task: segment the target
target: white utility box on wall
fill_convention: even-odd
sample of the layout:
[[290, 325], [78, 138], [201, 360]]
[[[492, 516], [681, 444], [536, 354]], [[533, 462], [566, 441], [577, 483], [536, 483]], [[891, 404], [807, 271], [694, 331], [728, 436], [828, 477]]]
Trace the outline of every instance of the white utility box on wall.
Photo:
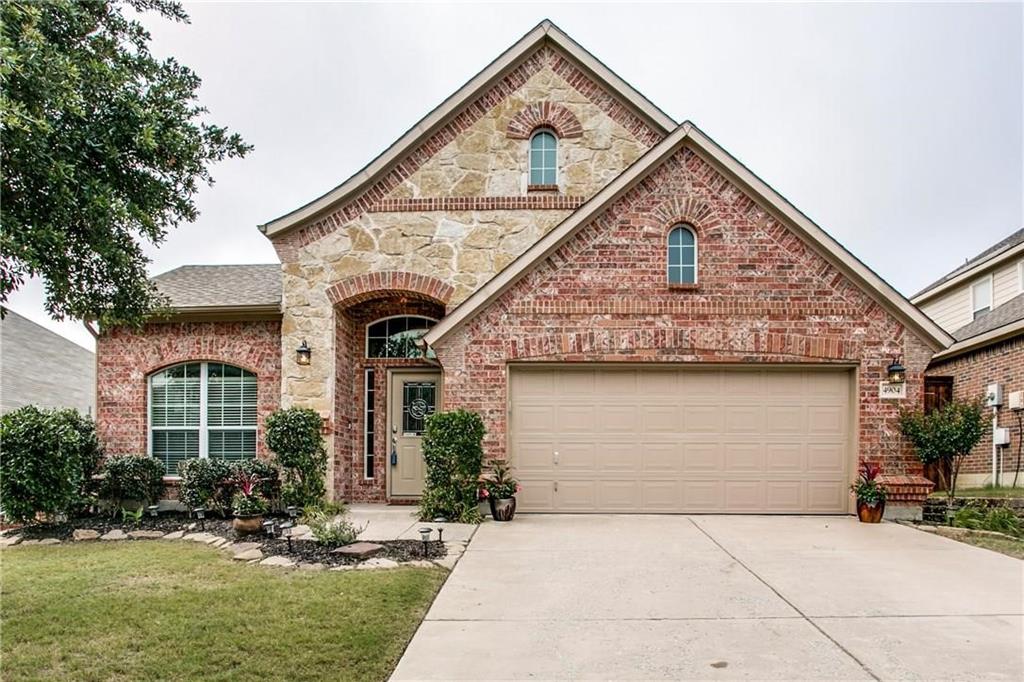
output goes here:
[[1008, 393], [1008, 408], [1014, 411], [1020, 411], [1024, 410], [1024, 391], [1016, 391]]
[[1008, 428], [1002, 427], [998, 427], [993, 430], [993, 437], [994, 445], [999, 446], [1006, 446], [1010, 445], [1010, 432]]
[[989, 407], [997, 407], [1003, 405], [1003, 389], [1001, 384], [993, 383], [994, 384], [989, 384], [986, 390], [986, 405]]

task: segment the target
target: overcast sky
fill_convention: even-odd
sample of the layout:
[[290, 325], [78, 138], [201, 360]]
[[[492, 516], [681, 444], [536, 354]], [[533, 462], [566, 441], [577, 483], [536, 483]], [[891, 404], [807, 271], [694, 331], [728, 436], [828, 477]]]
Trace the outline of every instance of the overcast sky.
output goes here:
[[[290, 211], [341, 183], [545, 17], [554, 22], [677, 121], [690, 119], [897, 288], [908, 295], [1024, 224], [1022, 186], [1024, 53], [1022, 4], [556, 5], [371, 5], [238, 2], [213, 4], [187, 3], [189, 26], [148, 18], [156, 54], [179, 58], [203, 79], [201, 98], [215, 122], [239, 131], [256, 148], [250, 156], [214, 167], [215, 185], [199, 194], [200, 219], [173, 232], [160, 248], [148, 248], [154, 274], [188, 263], [276, 263], [276, 254], [255, 226]], [[50, 321], [42, 309], [43, 287], [34, 282], [12, 298], [9, 307], [91, 348], [92, 339], [79, 323]]]

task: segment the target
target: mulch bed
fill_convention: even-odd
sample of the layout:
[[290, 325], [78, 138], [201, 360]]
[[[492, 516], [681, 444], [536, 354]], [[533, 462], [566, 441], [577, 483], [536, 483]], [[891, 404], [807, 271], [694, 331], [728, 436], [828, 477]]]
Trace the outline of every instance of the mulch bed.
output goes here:
[[[361, 563], [359, 559], [341, 554], [332, 553], [333, 548], [320, 545], [316, 542], [292, 540], [292, 552], [288, 551], [287, 541], [282, 538], [263, 542], [262, 549], [265, 556], [276, 555], [285, 556], [300, 562], [331, 565], [354, 564]], [[385, 548], [373, 558], [385, 558], [399, 562], [403, 562], [427, 559], [431, 560], [443, 558], [447, 554], [444, 543], [436, 540], [429, 542], [427, 556], [424, 557], [423, 542], [416, 540], [395, 540], [393, 541], [375, 541]]]
[[[103, 534], [114, 529], [121, 529], [127, 532], [134, 530], [156, 530], [167, 533], [179, 530], [188, 530], [190, 525], [195, 524], [194, 530], [198, 531], [200, 527], [198, 520], [183, 513], [170, 512], [161, 514], [157, 519], [145, 517], [137, 523], [130, 521], [124, 521], [119, 517], [112, 517], [104, 515], [72, 518], [60, 523], [48, 524], [30, 524], [14, 532], [22, 534], [25, 539], [35, 539], [56, 538], [62, 540], [70, 540], [74, 529], [91, 529]], [[235, 535], [231, 525], [231, 519], [208, 518], [204, 521], [205, 531], [234, 540]]]

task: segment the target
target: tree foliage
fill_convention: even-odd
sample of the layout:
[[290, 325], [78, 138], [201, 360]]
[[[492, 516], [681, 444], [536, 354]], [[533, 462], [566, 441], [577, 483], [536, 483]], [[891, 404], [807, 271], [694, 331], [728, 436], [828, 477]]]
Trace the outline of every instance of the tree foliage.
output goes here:
[[947, 462], [952, 475], [947, 493], [951, 501], [955, 494], [956, 483], [962, 462], [980, 441], [985, 430], [983, 401], [979, 400], [951, 400], [942, 407], [927, 413], [920, 410], [906, 411], [900, 417], [901, 431], [913, 446], [920, 460], [926, 464]]
[[45, 2], [8, 1], [0, 4], [0, 120], [3, 204], [0, 210], [0, 303], [30, 276], [42, 276], [46, 281], [48, 311], [56, 318], [70, 317], [99, 320], [103, 324], [139, 323], [162, 302], [147, 275], [140, 239], [159, 245], [169, 228], [198, 217], [194, 199], [200, 183], [211, 183], [210, 164], [228, 157], [243, 156], [250, 149], [237, 134], [205, 121], [206, 109], [198, 104], [199, 77], [173, 59], [157, 59], [148, 51], [149, 35], [138, 21], [125, 16], [124, 10], [153, 11], [170, 21], [189, 21], [181, 5], [171, 0], [49, 0]]
[[322, 419], [316, 411], [306, 408], [287, 408], [275, 412], [266, 419], [266, 442], [268, 449], [275, 453], [283, 473], [281, 499], [284, 504], [300, 507], [320, 504], [325, 497], [326, 450], [322, 433]]
[[426, 469], [424, 490], [420, 503], [420, 517], [427, 520], [443, 516], [451, 521], [470, 522], [479, 521], [478, 502], [479, 485], [483, 459], [482, 441], [486, 430], [479, 414], [463, 410], [435, 413], [427, 418], [422, 440], [423, 459]]
[[3, 450], [0, 460], [0, 504], [6, 517], [18, 521], [32, 520], [37, 514], [54, 515], [68, 513], [86, 502], [92, 477], [102, 456], [93, 421], [73, 410], [42, 410], [32, 404], [7, 413], [0, 417], [0, 440]]

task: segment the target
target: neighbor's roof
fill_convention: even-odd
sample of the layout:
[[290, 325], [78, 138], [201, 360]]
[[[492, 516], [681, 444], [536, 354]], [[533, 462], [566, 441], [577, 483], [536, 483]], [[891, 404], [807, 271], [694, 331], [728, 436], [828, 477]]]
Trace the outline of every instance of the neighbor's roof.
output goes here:
[[983, 268], [987, 267], [1004, 258], [1008, 257], [1024, 250], [1024, 227], [975, 256], [912, 296], [911, 300], [917, 304], [940, 293]]
[[1024, 294], [1020, 294], [1006, 302], [984, 313], [970, 323], [953, 332], [954, 338], [958, 341], [962, 341], [988, 332], [1016, 321], [1024, 320]]
[[483, 94], [495, 83], [516, 67], [520, 61], [546, 42], [559, 48], [574, 59], [609, 90], [622, 98], [623, 103], [654, 128], [666, 134], [676, 127], [676, 122], [550, 21], [544, 20], [417, 123], [388, 148], [366, 166], [340, 185], [320, 197], [293, 211], [259, 226], [260, 230], [269, 237], [277, 235], [329, 210], [337, 204], [354, 196], [387, 174], [405, 155], [431, 136], [458, 114], [463, 107]]
[[245, 265], [188, 265], [163, 273], [152, 278], [159, 291], [169, 298], [169, 307], [176, 312], [212, 312], [226, 310], [255, 310], [279, 311], [282, 299], [281, 268], [280, 264], [249, 264]]
[[519, 257], [454, 309], [423, 337], [427, 345], [434, 345], [486, 307], [534, 267], [542, 262], [570, 239], [583, 226], [613, 202], [641, 182], [646, 176], [685, 145], [694, 150], [767, 208], [771, 210], [802, 238], [897, 317], [919, 333], [936, 350], [945, 348], [954, 342], [953, 338], [902, 295], [778, 193], [707, 136], [688, 120], [680, 125], [667, 137], [621, 173], [586, 203], [538, 241]]

